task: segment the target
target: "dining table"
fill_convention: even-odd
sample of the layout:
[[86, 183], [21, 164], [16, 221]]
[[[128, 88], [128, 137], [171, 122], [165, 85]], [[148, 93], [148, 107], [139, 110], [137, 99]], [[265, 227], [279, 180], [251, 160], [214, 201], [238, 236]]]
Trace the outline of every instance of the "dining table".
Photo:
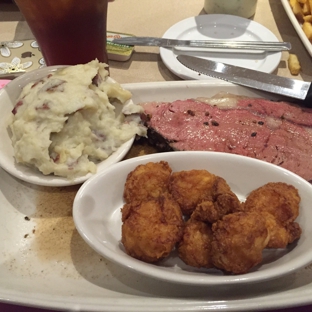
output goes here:
[[[206, 14], [203, 8], [204, 0], [168, 0], [164, 1], [154, 0], [115, 0], [108, 3], [107, 27], [108, 31], [131, 34], [137, 36], [161, 37], [171, 26], [182, 20], [192, 17]], [[284, 9], [280, 0], [258, 0], [255, 14], [250, 19], [266, 27], [281, 41], [291, 42], [292, 48], [291, 52], [297, 55], [302, 67], [300, 73], [295, 76], [291, 74], [288, 65], [289, 51], [283, 51], [279, 64], [273, 72], [274, 75], [312, 82], [312, 66], [311, 57], [299, 37]], [[174, 74], [162, 61], [159, 47], [145, 46], [135, 46], [134, 51], [129, 60], [123, 61], [109, 61], [110, 76], [121, 84], [134, 83], [163, 82], [178, 81], [182, 79]], [[0, 0], [0, 42], [28, 40], [34, 38], [30, 29], [16, 5], [10, 0]], [[270, 293], [264, 291], [258, 296], [262, 296], [263, 304], [259, 304], [257, 311], [304, 312], [312, 311], [312, 298], [303, 302], [296, 300], [291, 303], [281, 301], [272, 303], [270, 308]], [[174, 304], [162, 311], [212, 311], [222, 310], [241, 311], [235, 307], [227, 306], [226, 298], [211, 299], [208, 292], [205, 298], [204, 294], [196, 301], [198, 305], [190, 305], [185, 298], [185, 306], [175, 309]], [[60, 305], [54, 309], [54, 306], [33, 304], [31, 300], [11, 300], [4, 294], [0, 293], [0, 312], [46, 312], [54, 310], [61, 310]], [[170, 291], [168, 286], [164, 286], [164, 291], [153, 292], [138, 286], [139, 278], [134, 284], [135, 290], [133, 294], [137, 296], [144, 296], [147, 303], [149, 299], [154, 306], [150, 311], [161, 311], [157, 306], [157, 300], [170, 299]], [[153, 148], [138, 146], [134, 144], [127, 157], [135, 157], [149, 152], [153, 152]], [[69, 306], [64, 304], [63, 311], [80, 311], [79, 305]], [[5, 289], [7, 285], [13, 285], [0, 275], [1, 288]], [[179, 296], [175, 290], [171, 299], [178, 300]], [[56, 199], [49, 192], [45, 200]], [[77, 279], [85, 277], [77, 275], [72, 280], [72, 284]], [[124, 311], [134, 311], [129, 300], [129, 308]], [[49, 282], [43, 278], [42, 283], [42, 288]], [[69, 193], [75, 193], [78, 188], [71, 188]], [[75, 232], [74, 227], [70, 226], [68, 231]], [[84, 248], [83, 242], [80, 242], [79, 248]], [[45, 196], [45, 191], [41, 190], [41, 196]], [[237, 300], [246, 299], [238, 295]], [[64, 257], [68, 257], [67, 253], [63, 250]], [[309, 291], [304, 286], [300, 286], [305, 291]], [[31, 293], [30, 297], [35, 297], [37, 294]], [[248, 306], [244, 306], [244, 310], [248, 312]], [[120, 278], [120, 283], [127, 283]], [[105, 306], [103, 306], [103, 311], [108, 311]], [[117, 275], [118, 268], [114, 267]], [[312, 280], [305, 283], [311, 284]], [[273, 292], [279, 292], [275, 288]], [[289, 297], [293, 292], [289, 291]], [[0, 266], [4, 265], [1, 260]], [[176, 287], [172, 284], [171, 289]], [[88, 248], [88, 253], [92, 252]], [[132, 287], [127, 285], [127, 289]], [[140, 311], [144, 311], [143, 307]]]

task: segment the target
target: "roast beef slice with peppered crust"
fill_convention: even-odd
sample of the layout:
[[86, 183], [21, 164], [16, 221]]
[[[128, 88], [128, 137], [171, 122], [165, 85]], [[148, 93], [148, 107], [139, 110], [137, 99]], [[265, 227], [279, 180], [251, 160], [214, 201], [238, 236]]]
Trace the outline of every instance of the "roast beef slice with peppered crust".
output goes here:
[[312, 181], [312, 110], [297, 107], [285, 102], [276, 102], [259, 98], [248, 98], [222, 94], [210, 99], [190, 99], [164, 103], [154, 102], [141, 104], [145, 110], [142, 118], [148, 128], [148, 140], [161, 151], [177, 150], [192, 151], [212, 151], [225, 152], [252, 157], [278, 165], [299, 175], [308, 181]]

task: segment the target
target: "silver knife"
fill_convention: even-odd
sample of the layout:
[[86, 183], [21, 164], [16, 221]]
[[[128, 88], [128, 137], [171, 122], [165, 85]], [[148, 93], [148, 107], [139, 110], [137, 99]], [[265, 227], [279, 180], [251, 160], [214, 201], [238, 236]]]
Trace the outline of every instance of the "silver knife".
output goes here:
[[185, 47], [208, 48], [215, 48], [238, 49], [252, 50], [273, 51], [287, 51], [291, 49], [291, 44], [288, 42], [281, 42], [243, 41], [216, 40], [181, 40], [171, 39], [152, 37], [125, 37], [121, 38], [112, 40], [112, 43], [119, 44], [127, 45], [146, 46], [172, 47]]
[[254, 70], [204, 59], [187, 55], [178, 55], [177, 57], [178, 61], [188, 68], [201, 74], [228, 81], [232, 83], [249, 87], [264, 91], [265, 91], [299, 100], [298, 104], [312, 108], [312, 90], [311, 83], [289, 78], [282, 77]]

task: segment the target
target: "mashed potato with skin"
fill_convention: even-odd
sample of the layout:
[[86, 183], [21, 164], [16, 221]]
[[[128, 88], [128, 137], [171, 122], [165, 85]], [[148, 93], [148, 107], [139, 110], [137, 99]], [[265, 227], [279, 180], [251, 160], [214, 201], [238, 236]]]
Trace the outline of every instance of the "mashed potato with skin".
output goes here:
[[[137, 114], [141, 112], [142, 107], [127, 102], [131, 97], [131, 93], [109, 79], [105, 65], [96, 60], [87, 64], [68, 67], [60, 70], [34, 83], [30, 83], [25, 86], [12, 112], [14, 116], [10, 126], [12, 133], [12, 140], [16, 162], [37, 167], [44, 175], [53, 174], [69, 178], [73, 178], [96, 172], [96, 162], [106, 159], [125, 142], [132, 138], [135, 134], [144, 135], [146, 130], [136, 118], [124, 114]], [[122, 111], [117, 113], [116, 106], [122, 106]]]

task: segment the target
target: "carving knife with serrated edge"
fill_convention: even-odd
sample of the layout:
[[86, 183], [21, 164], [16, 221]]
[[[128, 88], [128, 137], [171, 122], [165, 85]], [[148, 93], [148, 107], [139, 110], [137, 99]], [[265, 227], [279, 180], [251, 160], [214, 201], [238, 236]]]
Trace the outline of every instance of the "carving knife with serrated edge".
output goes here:
[[275, 75], [241, 67], [235, 66], [200, 58], [187, 55], [178, 55], [177, 57], [178, 61], [188, 68], [201, 74], [220, 79], [236, 84], [245, 86], [268, 92], [285, 96], [296, 100], [295, 102], [299, 105], [312, 108], [312, 88], [311, 83], [289, 78], [282, 77]]

